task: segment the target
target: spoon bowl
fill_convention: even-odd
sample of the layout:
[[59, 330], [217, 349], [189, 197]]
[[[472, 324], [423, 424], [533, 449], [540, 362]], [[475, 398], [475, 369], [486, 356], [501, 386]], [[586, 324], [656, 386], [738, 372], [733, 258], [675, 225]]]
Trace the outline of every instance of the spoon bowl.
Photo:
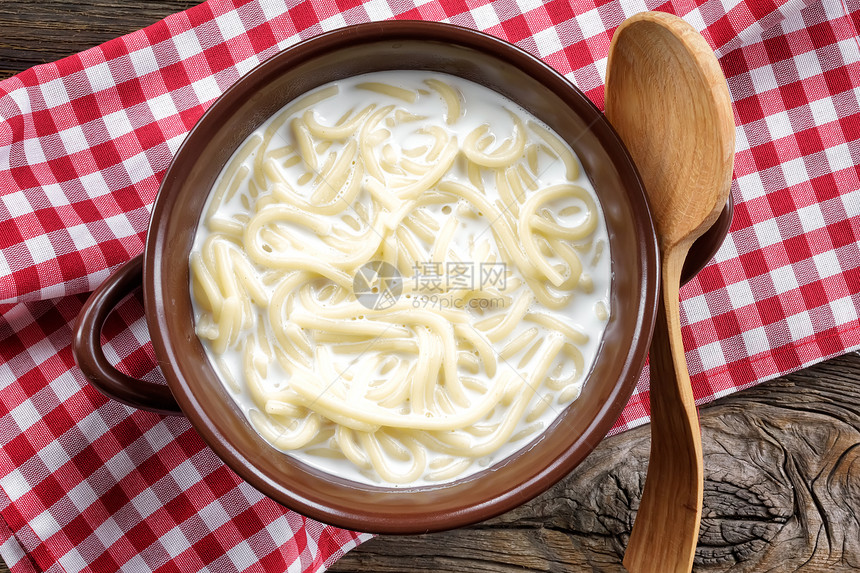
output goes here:
[[642, 12], [626, 20], [615, 33], [610, 49], [606, 85], [606, 114], [624, 141], [643, 177], [660, 244], [663, 249], [685, 243], [687, 248], [715, 223], [729, 196], [734, 152], [734, 124], [730, 97], [724, 76], [710, 47], [698, 32], [683, 20], [670, 14], [658, 12]]

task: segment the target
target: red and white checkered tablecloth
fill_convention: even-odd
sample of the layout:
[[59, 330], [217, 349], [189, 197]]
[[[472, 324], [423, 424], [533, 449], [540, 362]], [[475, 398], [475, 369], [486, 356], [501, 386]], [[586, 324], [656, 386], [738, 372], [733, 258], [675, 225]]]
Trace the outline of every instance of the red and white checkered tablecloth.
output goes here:
[[[353, 23], [390, 18], [439, 20], [475, 28], [514, 42], [562, 72], [602, 107], [607, 49], [613, 32], [625, 17], [647, 8], [677, 13], [694, 25], [715, 48], [729, 82], [738, 129], [733, 194], [736, 206], [731, 233], [712, 264], [682, 290], [683, 334], [697, 402], [701, 403], [860, 346], [860, 42], [860, 1], [820, 0], [550, 0], [388, 0], [290, 0], [211, 0], [139, 31], [55, 63], [41, 65], [0, 83], [0, 472], [0, 553], [14, 573], [69, 572], [319, 571], [369, 536], [325, 526], [282, 508], [240, 480], [203, 443], [184, 418], [165, 418], [110, 402], [89, 386], [76, 368], [70, 351], [71, 325], [87, 294], [119, 265], [143, 250], [150, 207], [173, 153], [207, 106], [242, 74], [283, 48], [319, 33]], [[104, 331], [107, 353], [129, 373], [159, 380], [139, 301], [132, 297], [115, 313]], [[647, 373], [613, 431], [648, 421]]]

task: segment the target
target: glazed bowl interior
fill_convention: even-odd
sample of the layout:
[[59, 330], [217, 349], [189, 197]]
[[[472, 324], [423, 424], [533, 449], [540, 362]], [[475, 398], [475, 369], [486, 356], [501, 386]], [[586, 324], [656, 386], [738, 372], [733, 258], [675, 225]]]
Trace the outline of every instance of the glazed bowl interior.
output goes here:
[[[630, 397], [645, 358], [653, 324], [657, 290], [657, 266], [655, 238], [641, 182], [618, 137], [588, 99], [542, 62], [499, 40], [461, 28], [420, 22], [388, 22], [351, 27], [329, 33], [282, 52], [248, 74], [215, 102], [187, 138], [166, 175], [155, 204], [145, 256], [144, 293], [148, 321], [155, 349], [173, 394], [198, 432], [230, 467], [266, 495], [303, 514], [342, 527], [384, 533], [415, 533], [452, 528], [486, 519], [518, 505], [548, 488], [578, 464], [606, 434]], [[213, 183], [235, 149], [249, 134], [289, 101], [322, 84], [355, 75], [391, 69], [431, 70], [457, 75], [499, 91], [548, 124], [574, 148], [599, 197], [606, 217], [612, 258], [611, 315], [598, 356], [581, 394], [544, 433], [512, 457], [477, 474], [439, 486], [386, 488], [356, 483], [318, 471], [272, 448], [250, 425], [217, 378], [194, 331], [187, 261], [202, 208]]]

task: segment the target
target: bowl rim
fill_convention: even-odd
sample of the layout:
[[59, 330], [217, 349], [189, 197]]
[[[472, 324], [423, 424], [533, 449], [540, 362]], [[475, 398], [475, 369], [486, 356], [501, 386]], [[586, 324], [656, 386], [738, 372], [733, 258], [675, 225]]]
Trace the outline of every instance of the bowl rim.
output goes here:
[[[182, 142], [166, 172], [153, 206], [144, 255], [144, 305], [154, 350], [161, 364], [178, 364], [181, 360], [167, 335], [165, 301], [161, 287], [162, 270], [159, 264], [168, 218], [164, 213], [172, 204], [166, 200], [164, 189], [173, 184], [184, 164], [194, 159], [195, 134], [219, 118], [222, 108], [243, 91], [242, 85], [290, 61], [297, 63], [360, 42], [390, 41], [400, 39], [446, 42], [477, 49], [503, 60], [529, 65], [527, 72], [543, 84], [564, 85], [566, 99], [589, 108], [596, 119], [589, 129], [597, 129], [619, 152], [614, 163], [617, 169], [631, 172], [638, 192], [630, 199], [641, 212], [637, 231], [643, 263], [638, 322], [643, 327], [634, 338], [620, 377], [582, 436], [594, 439], [579, 443], [574, 439], [564, 453], [529, 479], [488, 503], [466, 506], [458, 511], [434, 515], [420, 523], [401, 523], [388, 517], [360, 511], [336, 511], [302, 495], [301, 487], [279, 483], [253, 466], [246, 452], [239, 451], [216, 427], [182, 377], [172, 368], [163, 368], [167, 383], [185, 415], [207, 444], [238, 475], [266, 496], [308, 517], [344, 528], [381, 533], [420, 533], [454, 528], [484, 520], [514, 508], [551, 487], [584, 459], [611, 428], [631, 396], [644, 363], [656, 317], [659, 290], [657, 241], [641, 178], [621, 139], [600, 111], [581, 91], [558, 72], [531, 54], [503, 40], [478, 31], [450, 24], [416, 20], [373, 22], [354, 25], [327, 32], [291, 46], [253, 68], [224, 92], [204, 113]], [[408, 488], [391, 492], [409, 493]]]

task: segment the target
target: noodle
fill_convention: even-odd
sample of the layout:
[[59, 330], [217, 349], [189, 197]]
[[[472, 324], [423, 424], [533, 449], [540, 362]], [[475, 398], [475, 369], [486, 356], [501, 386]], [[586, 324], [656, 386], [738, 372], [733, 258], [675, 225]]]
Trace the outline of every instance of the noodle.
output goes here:
[[[298, 99], [246, 139], [227, 164], [211, 192], [189, 260], [197, 332], [226, 386], [254, 427], [274, 447], [328, 468], [343, 461], [359, 479], [395, 484], [436, 483], [464, 476], [549, 426], [560, 408], [579, 395], [599, 343], [602, 329], [611, 316], [608, 295], [609, 246], [599, 206], [568, 144], [525, 112], [493, 94], [493, 107], [471, 103], [478, 86], [440, 74], [417, 73], [401, 83], [386, 71], [325, 86]], [[580, 306], [592, 315], [581, 320], [568, 315]]]

